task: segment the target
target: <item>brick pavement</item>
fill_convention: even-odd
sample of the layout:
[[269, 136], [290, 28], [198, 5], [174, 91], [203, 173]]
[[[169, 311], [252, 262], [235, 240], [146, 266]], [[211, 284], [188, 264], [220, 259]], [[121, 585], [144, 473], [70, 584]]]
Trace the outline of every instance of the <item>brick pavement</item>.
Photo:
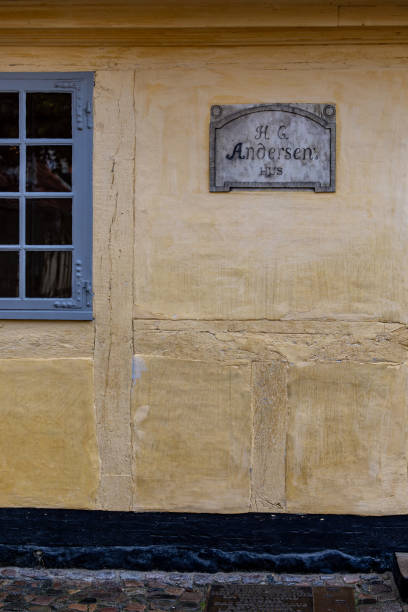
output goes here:
[[211, 584], [230, 583], [253, 584], [279, 584], [304, 586], [354, 586], [359, 612], [408, 612], [408, 605], [401, 602], [391, 574], [341, 574], [319, 575], [296, 575], [265, 573], [220, 573], [216, 574], [114, 571], [65, 570], [10, 568], [1, 568], [0, 573], [0, 612], [51, 612], [57, 610], [73, 612], [115, 612], [119, 611], [136, 612], [154, 611], [203, 612], [208, 589]]

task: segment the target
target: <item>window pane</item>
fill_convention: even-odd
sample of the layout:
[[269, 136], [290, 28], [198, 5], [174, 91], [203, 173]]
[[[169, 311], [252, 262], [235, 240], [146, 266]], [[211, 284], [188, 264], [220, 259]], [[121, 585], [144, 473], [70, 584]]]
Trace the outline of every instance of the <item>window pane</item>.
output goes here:
[[72, 243], [72, 201], [70, 198], [40, 199], [27, 199], [26, 216], [26, 240], [27, 244], [38, 244], [59, 245]]
[[19, 93], [0, 92], [0, 138], [19, 138]]
[[26, 254], [26, 296], [32, 298], [70, 298], [72, 294], [72, 253], [64, 251], [28, 251]]
[[0, 146], [0, 191], [9, 192], [19, 192], [19, 146]]
[[19, 252], [0, 251], [0, 298], [11, 298], [18, 297], [19, 293]]
[[70, 138], [72, 135], [71, 102], [71, 93], [27, 93], [27, 138]]
[[0, 244], [19, 244], [19, 199], [0, 199]]
[[27, 191], [40, 192], [67, 192], [71, 191], [72, 183], [72, 146], [56, 146], [48, 145], [46, 146], [27, 146], [27, 176], [26, 181]]

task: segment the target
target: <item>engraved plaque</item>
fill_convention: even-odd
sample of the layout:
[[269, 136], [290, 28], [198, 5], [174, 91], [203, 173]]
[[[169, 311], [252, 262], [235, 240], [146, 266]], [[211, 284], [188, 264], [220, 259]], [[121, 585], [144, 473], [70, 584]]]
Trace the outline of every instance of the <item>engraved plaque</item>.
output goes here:
[[292, 587], [268, 585], [216, 585], [211, 587], [208, 604], [206, 608], [207, 612], [307, 612], [313, 612], [313, 602], [312, 589], [309, 587]]
[[212, 585], [205, 612], [355, 612], [353, 588], [348, 587], [304, 587], [268, 585]]
[[249, 189], [280, 189], [313, 190], [317, 192], [335, 192], [336, 136], [336, 108], [334, 104], [277, 104], [240, 105], [214, 105], [211, 109], [210, 138], [210, 192], [229, 191], [234, 188]]
[[313, 587], [314, 612], [345, 612], [354, 611], [355, 607], [354, 600], [354, 592], [352, 588], [348, 587]]

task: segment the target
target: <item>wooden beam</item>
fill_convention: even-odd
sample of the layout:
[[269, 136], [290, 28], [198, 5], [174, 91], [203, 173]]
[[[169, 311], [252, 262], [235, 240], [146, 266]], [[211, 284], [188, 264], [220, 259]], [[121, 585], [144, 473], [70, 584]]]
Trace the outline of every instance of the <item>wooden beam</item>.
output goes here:
[[226, 27], [222, 28], [97, 28], [28, 28], [24, 29], [0, 28], [0, 46], [19, 46], [42, 47], [56, 46], [111, 47], [128, 47], [132, 46], [149, 47], [171, 47], [178, 46], [201, 47], [267, 46], [276, 45], [370, 45], [408, 44], [408, 26], [390, 27], [280, 28], [259, 27], [237, 28]]

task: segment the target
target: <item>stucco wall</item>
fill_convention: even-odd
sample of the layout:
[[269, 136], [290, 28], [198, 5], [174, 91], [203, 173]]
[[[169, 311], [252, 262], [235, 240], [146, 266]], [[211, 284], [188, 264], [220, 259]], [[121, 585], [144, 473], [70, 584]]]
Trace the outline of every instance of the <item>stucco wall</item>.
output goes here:
[[[0, 71], [95, 71], [94, 194], [94, 322], [0, 322], [0, 405], [4, 441], [0, 447], [0, 506], [23, 506], [226, 512], [330, 512], [373, 514], [408, 512], [406, 349], [408, 344], [407, 235], [408, 72], [405, 46], [333, 46], [214, 49], [2, 48]], [[337, 106], [337, 193], [265, 192], [208, 193], [208, 123], [211, 103], [335, 102]]]

